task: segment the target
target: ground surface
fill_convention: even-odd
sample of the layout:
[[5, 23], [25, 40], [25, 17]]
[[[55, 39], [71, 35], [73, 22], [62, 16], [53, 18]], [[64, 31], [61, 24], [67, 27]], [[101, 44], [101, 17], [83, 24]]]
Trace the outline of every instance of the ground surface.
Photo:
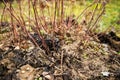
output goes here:
[[[84, 29], [76, 33], [77, 32], [72, 29], [72, 31], [68, 31], [66, 34], [66, 38], [63, 40], [61, 40], [62, 45], [59, 44], [57, 48], [58, 48], [57, 51], [52, 51], [48, 54], [46, 54], [44, 50], [40, 48], [34, 47], [33, 43], [29, 40], [24, 40], [22, 41], [20, 46], [12, 44], [12, 40], [10, 36], [9, 35], [12, 33], [7, 34], [7, 33], [0, 35], [3, 36], [8, 35], [8, 37], [10, 37], [5, 39], [5, 38], [0, 41], [0, 80], [43, 80], [92, 80], [119, 80], [120, 78], [120, 55], [118, 51], [120, 51], [120, 45], [119, 47], [120, 40], [118, 39], [120, 38], [115, 35], [109, 36], [112, 34], [107, 34], [101, 35], [103, 34], [98, 34], [98, 39], [102, 40], [101, 41], [101, 42], [92, 36], [92, 37], [87, 34], [84, 30]], [[52, 47], [54, 46], [49, 46]]]

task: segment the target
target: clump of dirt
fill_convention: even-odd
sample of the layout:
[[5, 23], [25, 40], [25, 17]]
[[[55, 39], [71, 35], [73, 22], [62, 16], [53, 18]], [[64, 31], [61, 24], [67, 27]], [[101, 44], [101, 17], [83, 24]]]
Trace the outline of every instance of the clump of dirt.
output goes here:
[[[59, 45], [60, 41], [59, 38], [52, 39], [52, 38], [48, 36], [49, 37], [47, 37], [44, 39], [46, 44], [50, 51], [57, 51], [58, 49], [59, 47], [60, 49], [60, 43]], [[36, 33], [30, 35], [35, 39], [35, 40], [40, 47], [45, 50], [44, 46], [42, 44], [42, 40], [40, 39], [38, 34]], [[31, 41], [32, 41], [32, 40], [31, 39]]]
[[120, 50], [120, 37], [119, 37], [115, 34], [116, 33], [112, 31], [107, 34], [103, 33], [98, 34], [98, 38], [102, 44], [103, 43], [110, 45], [112, 49], [113, 48], [115, 51], [119, 52]]

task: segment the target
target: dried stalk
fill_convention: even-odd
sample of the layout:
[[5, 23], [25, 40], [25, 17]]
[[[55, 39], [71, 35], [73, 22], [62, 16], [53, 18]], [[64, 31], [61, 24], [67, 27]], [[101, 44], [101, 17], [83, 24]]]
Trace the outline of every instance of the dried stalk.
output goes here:
[[64, 56], [64, 51], [62, 51], [61, 56], [61, 73], [63, 73], [63, 56], [64, 58], [63, 54]]
[[61, 3], [61, 23], [63, 23], [64, 13], [64, 1], [62, 0]]
[[[11, 13], [11, 23], [13, 28], [14, 40], [16, 41], [18, 38], [18, 34], [15, 26], [13, 22], [13, 18]], [[12, 4], [10, 2], [10, 11], [12, 11]]]
[[88, 24], [88, 31], [91, 27], [91, 25], [93, 20], [98, 7], [98, 4], [100, 0], [98, 0], [95, 8], [93, 11], [91, 18]]
[[34, 14], [35, 19], [36, 31], [39, 36], [39, 37], [42, 41], [42, 44], [45, 49], [46, 49], [48, 55], [49, 51], [50, 53], [48, 46], [46, 44], [44, 39], [41, 34], [39, 29], [39, 25], [37, 17], [38, 17], [36, 5], [36, 1], [35, 1], [32, 3]]
[[2, 12], [1, 17], [1, 22], [2, 22], [4, 15], [6, 9], [6, 5], [5, 5]]
[[100, 18], [103, 14], [105, 10], [105, 8], [103, 8], [103, 9], [99, 15], [98, 16], [96, 20], [92, 26], [89, 30], [94, 30], [97, 23]]
[[[99, 12], [101, 13], [99, 14], [98, 15], [94, 22], [92, 26], [89, 27], [88, 31], [92, 31], [96, 29], [96, 25], [99, 20], [104, 13], [105, 11], [106, 2], [105, 4], [101, 4], [101, 8], [99, 8], [103, 10]], [[98, 4], [99, 0], [98, 0], [97, 4]], [[90, 25], [92, 22], [91, 20], [91, 22]], [[95, 6], [97, 7], [99, 6]], [[104, 3], [104, 2], [103, 1], [103, 3]], [[96, 10], [96, 9], [95, 8], [95, 10]], [[95, 15], [95, 14], [94, 13], [94, 15]]]
[[82, 11], [81, 13], [76, 19], [77, 21], [80, 17], [80, 15], [81, 17], [83, 13], [84, 14], [87, 10], [89, 8], [95, 4], [95, 2], [94, 2], [91, 4]]
[[18, 2], [19, 7], [19, 11], [22, 22], [23, 25], [25, 25], [25, 22], [23, 17], [21, 5], [21, 1]]
[[53, 31], [55, 29], [56, 25], [56, 19], [57, 7], [57, 0], [55, 0], [55, 5], [54, 16], [53, 28]]

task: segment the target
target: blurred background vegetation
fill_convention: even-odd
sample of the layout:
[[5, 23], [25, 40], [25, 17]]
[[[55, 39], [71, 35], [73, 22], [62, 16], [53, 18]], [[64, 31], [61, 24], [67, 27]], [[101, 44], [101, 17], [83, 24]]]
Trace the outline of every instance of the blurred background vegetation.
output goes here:
[[[119, 7], [120, 3], [120, 0], [110, 0], [106, 7], [106, 9], [105, 13], [100, 20], [97, 26], [98, 26], [98, 31], [103, 32], [101, 31], [106, 31], [108, 29], [115, 29], [115, 30], [118, 34], [119, 36], [120, 32], [120, 5]], [[72, 3], [67, 0], [65, 2], [64, 9], [65, 7], [65, 13], [66, 17], [70, 15], [74, 15], [73, 14], [76, 16], [80, 15], [81, 12], [89, 5], [94, 1], [92, 0], [77, 0], [74, 2], [72, 2]], [[46, 12], [44, 14], [46, 15], [44, 16], [49, 16], [53, 14], [54, 14], [54, 12], [52, 8], [49, 8], [51, 14], [50, 15], [46, 9]], [[9, 21], [10, 18], [7, 14], [9, 13], [7, 12], [3, 15], [5, 15], [4, 17], [4, 21]], [[2, 16], [3, 7], [4, 9], [4, 4], [0, 2], [0, 16], [1, 14]], [[22, 10], [24, 10], [24, 14], [26, 14], [29, 12], [27, 11], [28, 7], [26, 6], [27, 7], [23, 6], [21, 7], [25, 9]], [[15, 0], [13, 3], [13, 6], [17, 8], [18, 4], [17, 5]], [[22, 2], [23, 5], [27, 3], [28, 2], [26, 2], [23, 0], [23, 4]], [[91, 6], [91, 10], [93, 8], [94, 10], [95, 6], [93, 6], [92, 8]], [[80, 17], [79, 20], [80, 21], [82, 17]], [[88, 13], [90, 10], [89, 8]], [[0, 17], [1, 20], [1, 16]]]

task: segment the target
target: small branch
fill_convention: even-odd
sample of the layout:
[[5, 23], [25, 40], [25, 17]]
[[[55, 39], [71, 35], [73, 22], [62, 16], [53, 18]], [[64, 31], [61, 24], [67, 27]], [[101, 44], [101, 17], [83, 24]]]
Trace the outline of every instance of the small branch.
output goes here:
[[80, 15], [75, 19], [78, 20], [83, 13], [85, 13], [87, 9], [95, 4], [95, 2], [94, 2], [91, 4], [82, 11]]
[[5, 10], [6, 9], [6, 5], [5, 5], [2, 12], [1, 18], [1, 22], [2, 22]]
[[93, 12], [90, 20], [88, 24], [88, 29], [91, 28], [91, 24], [95, 15], [96, 12], [98, 7], [99, 0], [98, 0], [95, 8]]
[[64, 13], [64, 1], [62, 0], [61, 3], [61, 23], [63, 23]]
[[93, 27], [92, 27], [88, 30], [92, 30], [96, 27], [95, 26], [100, 18], [104, 12], [106, 10], [103, 9], [101, 13], [100, 12], [100, 16], [99, 14], [96, 20], [93, 25]]
[[56, 18], [57, 8], [57, 0], [55, 0], [55, 6], [54, 17], [53, 28], [54, 31], [56, 24], [55, 26], [56, 22]]
[[38, 17], [36, 5], [36, 1], [35, 0], [32, 4], [34, 13], [35, 21], [36, 29], [35, 29], [39, 37], [42, 41], [42, 44], [45, 49], [46, 49], [48, 55], [49, 51], [50, 52], [48, 47], [46, 43], [45, 42], [45, 41], [42, 36], [39, 30], [39, 25], [37, 17]]
[[63, 56], [64, 52], [63, 54], [64, 51], [62, 51], [61, 56], [61, 70], [62, 72], [60, 73], [63, 73]]

